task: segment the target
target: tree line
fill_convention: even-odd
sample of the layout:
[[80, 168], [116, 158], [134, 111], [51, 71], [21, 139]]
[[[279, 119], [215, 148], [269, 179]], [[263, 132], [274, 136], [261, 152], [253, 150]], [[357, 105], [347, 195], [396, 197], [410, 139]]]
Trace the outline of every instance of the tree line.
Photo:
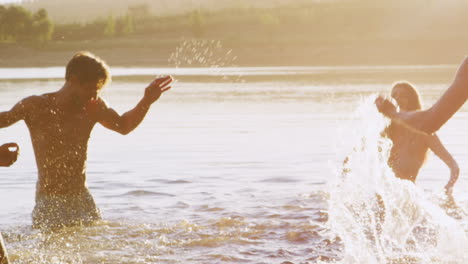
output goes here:
[[97, 39], [128, 36], [134, 33], [134, 16], [127, 14], [116, 17], [110, 14], [107, 18], [102, 18], [86, 23], [79, 23], [57, 24], [51, 39], [59, 41], [62, 40], [68, 41], [83, 40]]
[[0, 5], [0, 41], [5, 42], [24, 42], [43, 43], [50, 40], [53, 32], [53, 24], [49, 18], [46, 9], [40, 9], [36, 12], [31, 12], [24, 8], [16, 5], [6, 6]]
[[124, 14], [110, 15], [92, 21], [81, 23], [51, 23], [45, 8], [32, 13], [19, 5], [0, 6], [0, 42], [20, 42], [75, 41], [105, 39], [117, 37], [142, 37], [157, 38], [163, 35], [167, 38], [179, 37], [210, 38], [227, 38], [233, 41], [244, 41], [279, 39], [286, 41], [306, 41], [311, 39], [325, 41], [347, 41], [351, 40], [362, 41], [373, 38], [394, 39], [419, 38], [437, 36], [447, 38], [455, 38], [463, 35], [463, 31], [459, 30], [468, 20], [463, 12], [468, 6], [468, 2], [458, 0], [456, 7], [430, 0], [413, 0], [409, 2], [402, 0], [387, 1], [363, 0], [349, 0], [345, 1], [314, 1], [307, 3], [266, 8], [258, 8], [243, 6], [217, 10], [197, 9], [181, 14], [158, 16], [151, 13], [148, 4], [131, 5]]
[[[32, 12], [21, 6], [17, 5], [7, 5], [9, 6], [0, 5], [0, 42], [17, 43], [45, 43], [52, 40], [78, 40], [104, 38], [118, 36], [126, 36], [134, 32], [133, 20], [134, 14], [127, 14], [119, 17], [109, 16], [104, 19], [98, 19], [89, 23], [84, 23], [54, 24], [49, 17], [46, 9], [40, 9], [36, 12]], [[138, 12], [137, 8], [133, 13]]]

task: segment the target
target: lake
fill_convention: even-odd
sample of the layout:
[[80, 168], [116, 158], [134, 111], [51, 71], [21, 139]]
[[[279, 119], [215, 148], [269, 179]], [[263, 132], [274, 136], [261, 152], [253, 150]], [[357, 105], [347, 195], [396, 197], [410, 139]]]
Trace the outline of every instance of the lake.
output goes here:
[[[449, 169], [433, 154], [422, 170], [415, 185], [394, 178], [384, 167], [386, 163], [377, 159], [372, 146], [385, 120], [373, 108], [371, 101], [376, 94], [388, 94], [394, 81], [405, 79], [415, 83], [427, 107], [448, 87], [457, 65], [407, 66], [389, 66], [202, 68], [111, 68], [114, 81], [103, 90], [102, 97], [121, 114], [136, 105], [153, 75], [172, 74], [177, 81], [153, 106], [142, 124], [131, 134], [123, 136], [96, 125], [89, 143], [88, 168], [88, 185], [105, 220], [90, 227], [67, 228], [57, 233], [44, 233], [31, 228], [31, 214], [34, 204], [36, 167], [28, 130], [22, 121], [0, 131], [2, 142], [19, 142], [21, 153], [16, 165], [0, 169], [0, 227], [13, 263], [461, 263], [466, 263], [468, 259], [468, 219], [467, 138], [468, 109], [465, 105], [438, 133], [441, 140], [460, 165], [461, 174], [453, 193], [458, 207], [456, 216], [448, 216], [440, 205], [444, 186], [449, 178]], [[0, 110], [4, 112], [25, 96], [55, 91], [63, 85], [64, 68], [0, 68]], [[367, 218], [373, 211], [366, 207], [366, 197], [374, 197], [374, 192], [382, 193], [389, 213], [381, 231], [368, 235], [376, 224]], [[355, 174], [342, 178], [342, 161], [348, 154], [361, 161], [351, 166]], [[368, 146], [356, 154], [353, 150], [363, 136], [369, 138]]]

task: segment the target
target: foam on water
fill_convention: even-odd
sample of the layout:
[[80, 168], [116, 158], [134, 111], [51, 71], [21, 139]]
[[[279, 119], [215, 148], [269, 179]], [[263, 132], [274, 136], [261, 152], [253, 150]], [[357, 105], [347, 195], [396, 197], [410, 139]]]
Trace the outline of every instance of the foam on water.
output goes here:
[[373, 102], [375, 95], [364, 100], [355, 114], [354, 123], [351, 129], [343, 131], [342, 139], [347, 142], [339, 142], [340, 146], [353, 144], [343, 156], [348, 156], [342, 166], [337, 166], [336, 179], [329, 184], [330, 194], [328, 227], [339, 236], [344, 246], [342, 263], [468, 263], [468, 242], [465, 232], [456, 220], [448, 216], [442, 209], [425, 197], [424, 192], [411, 182], [396, 178], [387, 163], [391, 142], [380, 137], [380, 133], [389, 122], [377, 112]]

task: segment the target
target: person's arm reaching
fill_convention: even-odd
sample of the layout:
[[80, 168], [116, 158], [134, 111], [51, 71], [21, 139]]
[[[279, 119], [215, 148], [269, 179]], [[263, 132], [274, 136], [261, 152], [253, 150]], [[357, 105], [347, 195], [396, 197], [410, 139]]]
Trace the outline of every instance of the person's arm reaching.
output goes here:
[[451, 194], [453, 187], [459, 176], [459, 167], [457, 163], [452, 156], [444, 146], [437, 135], [434, 134], [428, 138], [428, 143], [430, 148], [434, 153], [436, 155], [450, 168], [450, 178], [448, 182], [445, 186], [445, 191], [446, 189], [447, 194]]
[[[8, 111], [0, 112], [0, 128], [8, 127], [17, 122], [21, 120], [25, 119], [26, 114], [26, 110], [31, 103], [31, 97], [22, 100], [15, 105], [12, 109]], [[0, 166], [5, 167], [11, 166], [17, 159], [19, 152], [19, 146], [15, 143], [7, 143], [0, 146]]]
[[98, 122], [102, 124], [105, 127], [125, 135], [129, 133], [137, 127], [142, 122], [152, 103], [158, 100], [162, 93], [170, 89], [170, 83], [174, 80], [169, 76], [161, 78], [158, 78], [151, 82], [146, 89], [143, 97], [133, 109], [121, 115], [111, 108], [108, 108], [104, 101], [100, 99], [96, 102], [100, 106], [97, 106], [98, 110]]
[[13, 108], [8, 111], [0, 112], [0, 128], [2, 128], [10, 126], [19, 121], [25, 119], [26, 114], [26, 110], [32, 103], [33, 97], [29, 97], [22, 100], [15, 105], [14, 104]]
[[392, 120], [392, 121], [401, 125], [413, 132], [422, 136], [429, 136], [428, 132], [422, 130], [416, 123], [409, 121], [410, 117], [415, 117], [419, 120], [425, 120], [425, 111], [402, 112], [398, 112], [396, 107], [391, 101], [387, 99], [382, 96], [378, 96], [375, 101], [378, 111], [384, 115]]
[[17, 158], [19, 154], [19, 146], [15, 143], [7, 143], [0, 146], [0, 166], [5, 167], [11, 166], [17, 159]]
[[435, 104], [428, 109], [423, 111], [407, 112], [397, 112], [396, 109], [391, 102], [381, 97], [377, 98], [375, 102], [379, 111], [393, 120], [404, 123], [408, 126], [424, 132], [428, 134], [432, 134], [441, 128], [462, 106], [468, 98], [468, 56], [461, 64], [451, 85], [444, 93]]

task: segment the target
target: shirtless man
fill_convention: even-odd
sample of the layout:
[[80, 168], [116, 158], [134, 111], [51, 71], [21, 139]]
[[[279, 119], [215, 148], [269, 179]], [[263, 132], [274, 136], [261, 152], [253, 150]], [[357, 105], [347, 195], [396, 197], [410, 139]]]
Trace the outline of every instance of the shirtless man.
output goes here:
[[[5, 167], [7, 167], [13, 164], [17, 159], [19, 152], [19, 148], [17, 144], [15, 143], [8, 143], [1, 146], [0, 147], [0, 166]], [[7, 264], [9, 263], [6, 249], [4, 245], [3, 239], [0, 232], [0, 264]]]
[[170, 76], [155, 79], [147, 87], [142, 98], [133, 109], [121, 115], [107, 105], [99, 95], [100, 90], [105, 86], [110, 79], [108, 68], [104, 61], [88, 52], [81, 52], [74, 55], [66, 67], [65, 83], [62, 88], [55, 92], [24, 98], [14, 106], [11, 110], [0, 113], [0, 128], [9, 126], [21, 120], [25, 122], [29, 130], [34, 150], [38, 172], [38, 179], [36, 187], [36, 204], [32, 215], [34, 228], [52, 228], [85, 224], [101, 219], [100, 213], [86, 185], [86, 167], [88, 143], [93, 126], [98, 123], [109, 129], [125, 135], [135, 129], [142, 121], [153, 103], [158, 100], [162, 93], [170, 89], [169, 84], [173, 81]]

